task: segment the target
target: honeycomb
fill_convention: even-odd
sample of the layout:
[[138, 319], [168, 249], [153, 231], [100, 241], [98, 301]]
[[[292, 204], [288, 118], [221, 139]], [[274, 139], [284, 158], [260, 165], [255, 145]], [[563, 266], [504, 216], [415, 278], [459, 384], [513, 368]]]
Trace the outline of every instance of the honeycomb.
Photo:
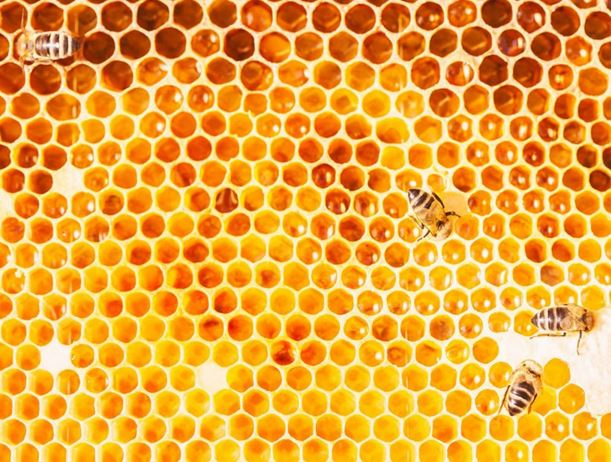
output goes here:
[[[33, 461], [428, 461], [611, 461], [611, 413], [593, 416], [584, 406], [586, 391], [574, 383], [569, 364], [560, 356], [544, 364], [544, 388], [530, 412], [515, 419], [497, 411], [514, 365], [500, 360], [498, 337], [508, 332], [531, 336], [530, 315], [539, 308], [572, 301], [597, 312], [611, 303], [611, 179], [611, 21], [609, 0], [303, 1], [60, 1], [3, 2], [0, 6], [0, 377], [0, 460]], [[421, 240], [406, 199], [411, 187], [451, 196], [462, 210], [447, 241]], [[13, 44], [24, 28], [39, 31], [66, 31], [82, 39], [81, 51], [67, 59], [21, 65]]]

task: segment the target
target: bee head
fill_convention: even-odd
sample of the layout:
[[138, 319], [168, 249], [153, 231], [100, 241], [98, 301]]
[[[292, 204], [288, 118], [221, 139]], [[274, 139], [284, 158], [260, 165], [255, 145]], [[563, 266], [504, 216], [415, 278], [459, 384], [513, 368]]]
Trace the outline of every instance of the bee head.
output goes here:
[[29, 35], [25, 30], [24, 32], [20, 33], [15, 42], [15, 50], [18, 55], [22, 55], [30, 49], [32, 45], [32, 41], [30, 40]]
[[583, 323], [585, 327], [584, 331], [588, 332], [593, 328], [594, 324], [594, 317], [593, 313], [589, 311], [585, 311], [582, 318]]
[[438, 240], [443, 240], [447, 238], [451, 234], [452, 230], [452, 226], [450, 221], [446, 218], [435, 222], [437, 231], [434, 237]]
[[520, 364], [520, 368], [526, 369], [529, 373], [533, 375], [540, 376], [543, 370], [542, 366], [538, 363], [532, 360], [525, 360]]

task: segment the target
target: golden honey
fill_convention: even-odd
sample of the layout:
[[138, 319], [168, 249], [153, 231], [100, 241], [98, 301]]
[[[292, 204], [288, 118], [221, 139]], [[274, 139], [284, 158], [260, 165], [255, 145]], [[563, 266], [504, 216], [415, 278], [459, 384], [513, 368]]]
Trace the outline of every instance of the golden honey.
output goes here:
[[[555, 304], [576, 302], [596, 312], [611, 304], [610, 186], [611, 144], [609, 73], [611, 66], [611, 5], [603, 0], [369, 1], [147, 0], [136, 2], [12, 2], [0, 4], [0, 375], [0, 460], [25, 461], [398, 461], [605, 461], [611, 459], [611, 414], [593, 415], [586, 410], [586, 391], [571, 381], [570, 366], [560, 357], [544, 364], [544, 388], [529, 414], [514, 418], [497, 412], [513, 366], [501, 361], [499, 336], [509, 331], [532, 336], [531, 311]], [[406, 198], [410, 187], [458, 196], [464, 210], [447, 241], [421, 240]], [[57, 63], [41, 62], [20, 66], [12, 44], [23, 28], [41, 31], [65, 30], [82, 39], [81, 52]]]

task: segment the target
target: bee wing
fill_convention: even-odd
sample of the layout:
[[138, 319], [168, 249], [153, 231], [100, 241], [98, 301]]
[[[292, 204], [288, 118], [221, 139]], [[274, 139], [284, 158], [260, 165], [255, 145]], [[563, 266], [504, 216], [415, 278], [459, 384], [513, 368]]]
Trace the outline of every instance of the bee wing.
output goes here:
[[586, 309], [577, 305], [572, 304], [567, 306], [569, 312], [569, 316], [566, 318], [570, 318], [573, 329], [578, 330], [585, 330], [586, 326], [583, 319], [587, 311]]
[[574, 304], [568, 304], [563, 306], [570, 312], [571, 316], [575, 317], [576, 318], [580, 318], [584, 315], [586, 311], [585, 308], [579, 306]]

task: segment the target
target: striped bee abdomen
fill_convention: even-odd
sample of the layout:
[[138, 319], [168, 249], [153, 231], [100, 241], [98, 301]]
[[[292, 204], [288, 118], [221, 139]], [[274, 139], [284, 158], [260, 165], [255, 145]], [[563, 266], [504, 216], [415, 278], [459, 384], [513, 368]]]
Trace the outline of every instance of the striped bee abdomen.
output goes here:
[[563, 321], [570, 315], [568, 308], [564, 307], [552, 307], [541, 311], [534, 315], [532, 319], [533, 324], [540, 329], [546, 331], [556, 331], [563, 330], [562, 325]]
[[416, 189], [410, 189], [408, 193], [409, 200], [411, 205], [415, 211], [421, 208], [429, 209], [435, 200], [433, 196], [422, 190]]
[[535, 387], [530, 382], [522, 381], [511, 386], [508, 396], [507, 403], [507, 408], [509, 415], [513, 416], [521, 413], [528, 409], [536, 397]]
[[36, 35], [35, 44], [34, 48], [35, 52], [40, 58], [44, 58], [52, 60], [62, 59], [70, 56], [76, 52], [80, 46], [80, 41], [76, 38], [64, 32], [44, 32]]

